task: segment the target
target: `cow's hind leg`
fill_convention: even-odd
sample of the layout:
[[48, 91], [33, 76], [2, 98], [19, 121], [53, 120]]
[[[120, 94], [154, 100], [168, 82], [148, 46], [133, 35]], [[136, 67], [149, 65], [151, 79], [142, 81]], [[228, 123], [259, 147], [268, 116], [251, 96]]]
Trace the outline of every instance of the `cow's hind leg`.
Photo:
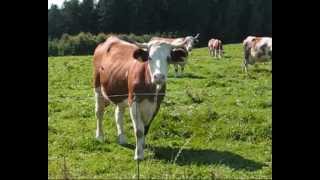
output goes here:
[[96, 138], [98, 141], [102, 142], [104, 141], [103, 126], [103, 120], [104, 110], [105, 108], [108, 104], [107, 99], [106, 101], [102, 95], [100, 87], [96, 87], [95, 90], [95, 98], [96, 102], [95, 107], [95, 113], [97, 120]]
[[135, 100], [129, 108], [130, 110], [130, 114], [132, 121], [134, 129], [136, 141], [136, 146], [135, 151], [134, 160], [143, 160], [144, 156], [144, 144], [145, 140], [144, 131], [144, 124], [141, 117], [141, 114], [138, 103]]
[[118, 104], [115, 109], [115, 117], [117, 129], [118, 135], [118, 140], [119, 144], [123, 145], [126, 144], [127, 144], [126, 137], [124, 133], [123, 123], [123, 119], [125, 108], [123, 105]]

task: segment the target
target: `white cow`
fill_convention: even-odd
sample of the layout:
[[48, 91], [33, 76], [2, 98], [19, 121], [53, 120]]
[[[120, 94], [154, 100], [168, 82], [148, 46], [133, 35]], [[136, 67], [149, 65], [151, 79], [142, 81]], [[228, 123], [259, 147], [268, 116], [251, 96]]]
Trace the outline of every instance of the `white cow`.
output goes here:
[[271, 62], [272, 58], [272, 38], [270, 37], [263, 37], [249, 36], [243, 41], [244, 53], [243, 69], [247, 74], [247, 70], [248, 64], [254, 65], [256, 62], [265, 62], [270, 60]]

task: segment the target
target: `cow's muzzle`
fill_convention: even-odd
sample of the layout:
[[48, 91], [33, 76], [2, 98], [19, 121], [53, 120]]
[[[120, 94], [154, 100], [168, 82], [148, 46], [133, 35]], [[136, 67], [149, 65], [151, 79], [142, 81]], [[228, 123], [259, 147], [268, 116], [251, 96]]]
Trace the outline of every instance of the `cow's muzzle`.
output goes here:
[[154, 74], [154, 83], [159, 84], [163, 84], [165, 81], [165, 75], [164, 75], [160, 73], [156, 73], [158, 74]]

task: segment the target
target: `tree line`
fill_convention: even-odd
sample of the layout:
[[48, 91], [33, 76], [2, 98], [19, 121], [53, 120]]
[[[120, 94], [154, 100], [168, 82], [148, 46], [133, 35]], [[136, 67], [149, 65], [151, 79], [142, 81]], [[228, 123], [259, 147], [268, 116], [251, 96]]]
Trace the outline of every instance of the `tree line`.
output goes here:
[[132, 33], [137, 35], [162, 33], [169, 34], [174, 34], [177, 36], [194, 35], [200, 32], [200, 43], [205, 45], [209, 38], [215, 37], [220, 39], [224, 42], [241, 42], [247, 35], [268, 36], [272, 36], [272, 0], [84, 0], [80, 2], [79, 0], [69, 0], [64, 2], [61, 8], [53, 4], [48, 10], [48, 40], [61, 38], [63, 34], [76, 35], [82, 32], [89, 32], [95, 35], [99, 33], [115, 33], [128, 34]]
[[71, 35], [64, 33], [60, 39], [51, 39], [53, 40], [48, 39], [48, 56], [55, 56], [78, 55], [84, 55], [93, 54], [94, 50], [98, 44], [104, 41], [111, 35], [116, 35], [121, 39], [129, 41], [132, 40], [138, 42], [146, 42], [150, 40], [153, 36], [172, 37], [176, 37], [179, 35], [170, 33], [166, 34], [162, 33], [161, 35], [160, 33], [152, 34], [136, 35], [131, 33], [129, 34], [109, 34], [99, 33], [98, 35], [94, 35], [91, 33], [86, 33], [82, 32], [76, 35]]

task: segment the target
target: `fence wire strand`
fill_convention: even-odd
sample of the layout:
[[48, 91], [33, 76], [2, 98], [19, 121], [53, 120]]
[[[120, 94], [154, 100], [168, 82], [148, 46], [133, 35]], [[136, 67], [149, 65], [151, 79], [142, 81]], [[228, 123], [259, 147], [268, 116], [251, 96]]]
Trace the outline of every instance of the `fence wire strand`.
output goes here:
[[[92, 96], [88, 97], [90, 96], [83, 97], [85, 96], [74, 96], [58, 97], [52, 98], [48, 97], [48, 103], [57, 102], [73, 101], [80, 101], [95, 100], [95, 96], [93, 94]], [[182, 91], [184, 92], [179, 92], [161, 93], [157, 93], [159, 94], [153, 93], [136, 93], [132, 95], [134, 96], [154, 96], [159, 95], [157, 96], [173, 97], [177, 95], [184, 95], [188, 96], [188, 92]], [[117, 95], [110, 95], [106, 96], [109, 98], [118, 97], [126, 97], [129, 95], [127, 94], [121, 94]], [[197, 93], [199, 92], [195, 92], [195, 95], [199, 94]]]

